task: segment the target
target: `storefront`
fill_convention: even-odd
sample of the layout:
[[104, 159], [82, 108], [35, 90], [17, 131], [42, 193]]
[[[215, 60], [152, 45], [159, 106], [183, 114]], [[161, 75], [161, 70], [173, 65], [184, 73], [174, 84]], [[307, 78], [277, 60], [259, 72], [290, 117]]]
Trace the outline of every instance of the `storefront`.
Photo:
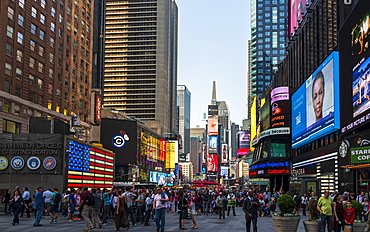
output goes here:
[[295, 192], [299, 194], [309, 194], [314, 191], [317, 195], [321, 195], [323, 191], [328, 189], [331, 191], [338, 191], [339, 187], [338, 182], [339, 175], [338, 168], [338, 157], [337, 152], [332, 152], [334, 153], [325, 154], [299, 162], [293, 163], [292, 174], [290, 180], [290, 191]]

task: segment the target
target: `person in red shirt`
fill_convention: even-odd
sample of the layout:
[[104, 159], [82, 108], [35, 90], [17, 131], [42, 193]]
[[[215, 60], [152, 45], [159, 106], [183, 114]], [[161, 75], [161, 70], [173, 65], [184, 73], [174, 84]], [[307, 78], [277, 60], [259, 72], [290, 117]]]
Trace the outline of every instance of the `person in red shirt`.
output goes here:
[[355, 210], [356, 209], [352, 208], [352, 203], [353, 202], [349, 201], [347, 203], [347, 208], [344, 209], [344, 221], [345, 225], [353, 225], [354, 219], [355, 221], [356, 214]]

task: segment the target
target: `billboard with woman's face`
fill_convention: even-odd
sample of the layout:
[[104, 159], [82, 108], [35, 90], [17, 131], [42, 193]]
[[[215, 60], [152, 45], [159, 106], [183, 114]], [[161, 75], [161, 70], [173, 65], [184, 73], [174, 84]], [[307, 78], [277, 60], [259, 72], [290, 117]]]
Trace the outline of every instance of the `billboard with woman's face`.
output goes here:
[[306, 81], [294, 94], [292, 97], [292, 142], [293, 149], [313, 141], [319, 138], [340, 129], [339, 100], [339, 65], [338, 67], [339, 57], [338, 52], [332, 52], [325, 60]]

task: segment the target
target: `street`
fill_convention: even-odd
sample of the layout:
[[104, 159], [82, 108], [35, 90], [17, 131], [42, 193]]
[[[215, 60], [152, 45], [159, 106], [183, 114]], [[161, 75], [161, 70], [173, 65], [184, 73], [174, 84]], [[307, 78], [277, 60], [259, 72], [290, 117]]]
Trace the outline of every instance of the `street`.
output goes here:
[[[57, 224], [50, 224], [50, 217], [44, 216], [40, 223], [44, 225], [43, 227], [33, 227], [34, 218], [21, 218], [19, 225], [12, 226], [12, 215], [8, 215], [0, 214], [0, 232], [22, 231], [26, 232], [47, 231], [60, 232], [64, 231], [75, 232], [84, 231], [84, 221], [77, 221], [70, 223], [68, 222], [66, 217], [60, 217]], [[202, 215], [196, 216], [199, 229], [191, 229], [192, 224], [190, 219], [185, 221], [185, 226], [188, 231], [217, 232], [230, 231], [234, 232], [241, 231], [246, 231], [244, 214], [241, 207], [237, 207], [236, 212], [237, 216], [230, 216], [225, 219], [218, 219], [218, 215], [213, 214], [209, 214], [209, 216]], [[166, 213], [166, 222], [165, 231], [180, 231], [179, 226], [178, 214], [174, 213]], [[272, 219], [271, 217], [260, 217], [258, 220], [258, 231], [263, 232], [271, 232], [275, 231]], [[149, 226], [143, 226], [143, 224], [139, 224], [136, 226], [131, 226], [129, 231], [140, 231], [144, 232], [151, 231], [156, 231], [155, 222], [151, 221]], [[99, 229], [94, 229], [91, 231], [111, 231], [115, 228], [113, 219], [109, 219], [109, 224]], [[303, 220], [307, 220], [307, 217], [301, 216], [301, 221], [299, 225], [298, 232], [304, 232]]]

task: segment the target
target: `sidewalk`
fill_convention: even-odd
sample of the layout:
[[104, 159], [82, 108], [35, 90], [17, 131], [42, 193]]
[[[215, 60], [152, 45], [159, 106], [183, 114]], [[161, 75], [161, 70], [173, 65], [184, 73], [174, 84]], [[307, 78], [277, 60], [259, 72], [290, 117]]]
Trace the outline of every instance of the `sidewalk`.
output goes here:
[[[12, 222], [13, 215], [8, 215], [0, 214], [0, 232], [9, 232], [13, 231], [33, 232], [47, 231], [60, 232], [76, 232], [83, 231], [85, 226], [83, 221], [77, 221], [69, 223], [66, 217], [58, 217], [58, 224], [50, 224], [51, 218], [45, 215], [41, 222], [44, 226], [42, 227], [33, 227], [34, 218], [20, 218], [20, 224], [18, 225], [12, 226], [11, 222]], [[188, 230], [186, 231], [207, 232], [233, 232], [246, 231], [244, 214], [241, 208], [237, 206], [236, 211], [237, 216], [230, 216], [225, 219], [218, 219], [218, 215], [213, 214], [209, 214], [209, 216], [200, 215], [196, 217], [199, 229], [191, 229], [192, 224], [191, 220], [185, 220], [185, 226]], [[180, 231], [179, 226], [178, 214], [174, 213], [166, 213], [166, 222], [165, 231]], [[258, 231], [263, 232], [273, 232], [275, 231], [272, 219], [271, 217], [260, 217], [258, 220]], [[151, 231], [155, 232], [156, 230], [155, 222], [150, 221], [150, 226], [143, 226], [143, 224], [139, 224], [135, 226], [130, 227], [129, 231], [137, 231], [146, 232]], [[112, 231], [115, 227], [114, 222], [111, 218], [108, 225], [100, 229], [93, 229], [94, 232], [107, 231]], [[302, 215], [298, 230], [298, 232], [304, 232], [303, 220], [308, 218]]]

